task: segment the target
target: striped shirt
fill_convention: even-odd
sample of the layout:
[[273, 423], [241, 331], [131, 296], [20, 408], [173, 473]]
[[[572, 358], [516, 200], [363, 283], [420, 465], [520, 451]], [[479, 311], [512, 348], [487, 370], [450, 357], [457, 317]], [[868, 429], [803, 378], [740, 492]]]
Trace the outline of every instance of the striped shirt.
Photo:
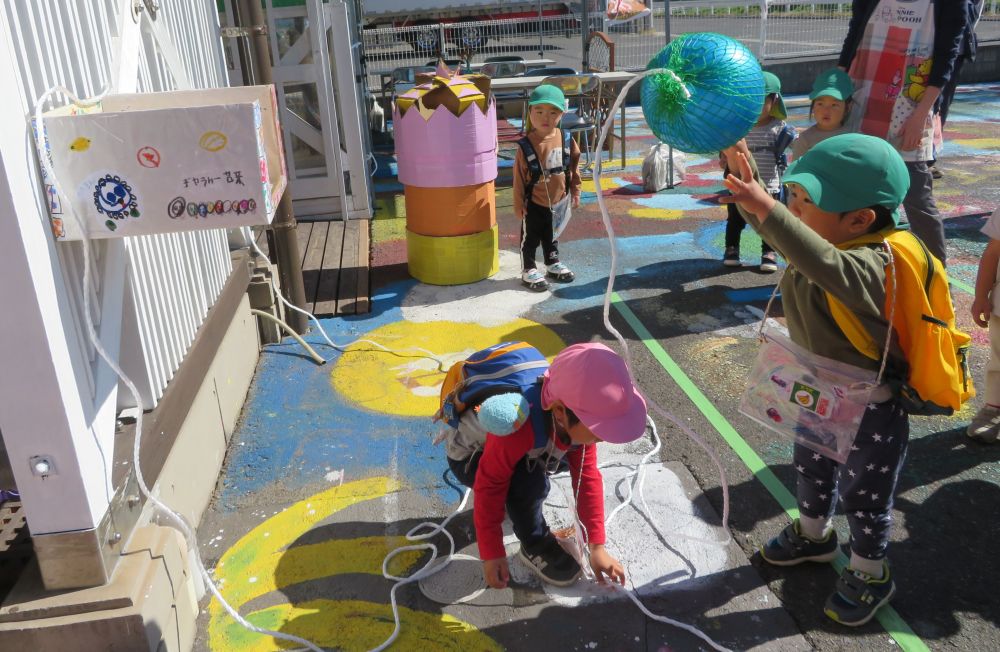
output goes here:
[[747, 145], [757, 164], [761, 180], [771, 194], [779, 193], [781, 189], [780, 173], [778, 167], [777, 155], [775, 148], [778, 137], [786, 125], [784, 121], [777, 118], [773, 118], [765, 124], [754, 126], [745, 138]]

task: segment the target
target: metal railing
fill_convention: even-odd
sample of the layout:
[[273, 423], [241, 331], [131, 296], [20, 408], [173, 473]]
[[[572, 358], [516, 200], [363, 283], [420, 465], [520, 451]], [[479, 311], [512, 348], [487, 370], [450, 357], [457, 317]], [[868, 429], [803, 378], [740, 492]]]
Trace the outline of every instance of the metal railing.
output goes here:
[[[465, 59], [474, 63], [497, 55], [519, 55], [525, 58], [552, 59], [555, 65], [581, 68], [583, 61], [583, 16], [571, 15], [554, 17], [427, 25], [399, 28], [383, 27], [364, 31], [363, 44], [371, 88], [376, 88], [395, 67], [423, 65], [440, 56], [450, 59]], [[708, 31], [725, 34], [747, 45], [763, 63], [806, 57], [831, 56], [839, 53], [849, 25], [851, 2], [824, 3], [794, 0], [684, 0], [669, 3], [671, 34], [675, 37], [683, 33]], [[594, 11], [587, 16], [587, 32], [601, 31], [614, 39], [616, 50], [616, 68], [623, 70], [641, 70], [666, 42], [663, 0], [651, 0], [651, 16], [619, 24], [608, 20], [604, 11]], [[1000, 0], [987, 0], [977, 33], [981, 42], [1000, 41]]]

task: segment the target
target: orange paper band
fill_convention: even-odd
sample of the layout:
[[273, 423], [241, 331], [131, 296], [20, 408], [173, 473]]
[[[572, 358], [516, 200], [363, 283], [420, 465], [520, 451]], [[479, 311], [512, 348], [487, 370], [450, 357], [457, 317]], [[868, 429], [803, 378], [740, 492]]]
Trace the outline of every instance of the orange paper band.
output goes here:
[[419, 235], [432, 236], [455, 236], [472, 234], [490, 230], [496, 223], [495, 181], [489, 181], [480, 184], [454, 187], [432, 188], [423, 188], [412, 186], [405, 186], [406, 221], [408, 230]]

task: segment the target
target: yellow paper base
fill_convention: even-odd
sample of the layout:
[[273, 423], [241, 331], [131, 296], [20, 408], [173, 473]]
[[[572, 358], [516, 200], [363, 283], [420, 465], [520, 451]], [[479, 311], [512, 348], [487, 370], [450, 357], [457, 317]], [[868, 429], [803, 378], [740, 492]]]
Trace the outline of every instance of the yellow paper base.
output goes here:
[[408, 269], [412, 276], [422, 282], [435, 285], [455, 285], [475, 282], [486, 278], [496, 273], [499, 267], [498, 248], [498, 229], [495, 225], [489, 230], [469, 235], [449, 237], [430, 237], [417, 234], [407, 230]]

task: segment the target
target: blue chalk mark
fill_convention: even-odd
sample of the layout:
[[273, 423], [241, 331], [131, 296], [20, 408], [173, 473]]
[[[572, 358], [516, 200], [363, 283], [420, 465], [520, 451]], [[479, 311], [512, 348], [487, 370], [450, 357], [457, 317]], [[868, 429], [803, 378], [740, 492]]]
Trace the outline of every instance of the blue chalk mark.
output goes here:
[[639, 197], [632, 199], [633, 203], [647, 208], [681, 210], [697, 210], [715, 206], [715, 202], [707, 202], [703, 200], [695, 198], [687, 194], [656, 194], [649, 197]]
[[727, 290], [724, 295], [728, 301], [738, 304], [745, 304], [759, 302], [766, 302], [770, 297], [773, 290], [773, 286], [759, 286], [761, 287], [744, 288]]

